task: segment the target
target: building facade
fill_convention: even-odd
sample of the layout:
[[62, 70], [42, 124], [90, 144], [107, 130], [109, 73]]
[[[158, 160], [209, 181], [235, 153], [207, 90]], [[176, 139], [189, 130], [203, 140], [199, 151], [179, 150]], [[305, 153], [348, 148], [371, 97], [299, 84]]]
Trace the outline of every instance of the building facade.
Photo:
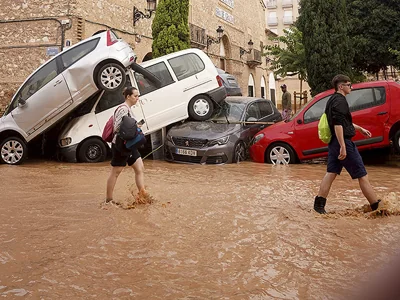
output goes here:
[[[13, 0], [0, 0], [1, 9], [0, 14], [0, 53], [0, 111], [4, 109], [17, 89], [30, 73], [55, 54], [102, 29], [111, 28], [134, 48], [140, 62], [151, 58], [151, 24], [153, 17], [141, 19], [134, 24], [133, 19], [134, 7], [144, 12], [147, 5], [146, 0], [99, 0], [95, 1], [85, 0]], [[216, 66], [234, 75], [238, 80], [244, 95], [271, 98], [268, 85], [269, 72], [266, 59], [262, 54], [263, 46], [270, 43], [269, 36], [274, 35], [266, 26], [266, 3], [261, 0], [190, 0], [189, 22], [192, 47], [200, 48], [208, 54]], [[216, 30], [220, 25], [223, 30], [222, 38], [218, 40]], [[249, 49], [252, 42], [252, 50]]]
[[[300, 0], [264, 0], [266, 8], [266, 20], [267, 28], [272, 32], [280, 36], [284, 35], [284, 29], [288, 30], [295, 22], [299, 15], [299, 7]], [[294, 109], [294, 94], [295, 90], [299, 95], [301, 91], [306, 91], [308, 99], [310, 99], [310, 88], [306, 82], [301, 83], [296, 76], [291, 77], [289, 76], [285, 78], [278, 78], [277, 85], [278, 87], [283, 84], [286, 84], [288, 90], [292, 95], [292, 105]], [[277, 95], [279, 102], [281, 98], [282, 92], [280, 88], [278, 88]], [[297, 101], [296, 109], [301, 105], [299, 104], [304, 104], [304, 99], [301, 103], [299, 98], [295, 100]]]

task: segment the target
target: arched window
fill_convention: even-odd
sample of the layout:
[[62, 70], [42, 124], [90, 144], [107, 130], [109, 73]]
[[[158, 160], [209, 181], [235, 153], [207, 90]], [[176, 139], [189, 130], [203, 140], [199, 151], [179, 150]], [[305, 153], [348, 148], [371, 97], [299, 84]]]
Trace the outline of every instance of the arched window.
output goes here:
[[261, 89], [261, 98], [267, 99], [266, 98], [266, 87], [265, 78], [263, 75], [261, 78], [261, 85], [260, 83]]
[[248, 96], [252, 97], [256, 96], [255, 95], [254, 78], [252, 74], [249, 75], [248, 86]]

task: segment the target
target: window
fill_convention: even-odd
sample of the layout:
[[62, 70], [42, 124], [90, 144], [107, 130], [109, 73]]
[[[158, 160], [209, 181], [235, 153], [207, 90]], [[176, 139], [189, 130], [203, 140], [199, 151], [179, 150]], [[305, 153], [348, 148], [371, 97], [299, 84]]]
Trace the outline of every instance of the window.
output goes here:
[[[119, 91], [111, 92], [104, 92], [101, 98], [97, 104], [95, 111], [96, 114], [104, 111], [117, 106], [118, 105], [122, 104], [125, 100], [123, 94], [121, 90], [117, 90]], [[130, 79], [128, 75], [126, 75], [127, 78], [125, 87], [129, 87], [132, 86]]]
[[190, 53], [191, 54], [187, 54], [174, 58], [168, 60], [178, 80], [182, 80], [200, 72], [204, 70], [205, 66], [202, 60], [196, 54]]
[[327, 102], [331, 96], [332, 95], [330, 95], [326, 97], [321, 99], [317, 102], [315, 103], [305, 112], [304, 117], [304, 122], [305, 124], [317, 121], [321, 118], [322, 115], [325, 111], [325, 109]]
[[141, 96], [152, 92], [156, 90], [157, 90], [157, 86], [154, 83], [147, 79], [141, 74], [137, 72], [134, 72], [135, 76], [138, 86], [139, 91]]
[[254, 92], [253, 94], [254, 88], [254, 86], [250, 86], [249, 84], [248, 89], [248, 96], [250, 97], [254, 97]]
[[[154, 65], [145, 68], [145, 69], [153, 74], [159, 79], [160, 79], [162, 85], [160, 86], [162, 87], [166, 86], [172, 83], [174, 83], [174, 81], [171, 75], [164, 62], [161, 62]], [[140, 94], [140, 95], [144, 95], [152, 92], [158, 89], [158, 88], [153, 82], [146, 78], [143, 74], [136, 72], [135, 71], [135, 76], [138, 86]]]
[[283, 20], [283, 24], [293, 24], [293, 15], [292, 10], [286, 10], [284, 11]]
[[267, 101], [262, 101], [258, 102], [259, 107], [261, 116], [261, 118], [271, 115], [273, 112], [273, 110], [270, 103]]
[[259, 103], [252, 103], [248, 108], [246, 114], [246, 121], [256, 121], [260, 119], [261, 118], [260, 115]]
[[61, 56], [63, 63], [64, 68], [68, 68], [69, 67], [77, 61], [79, 60], [91, 52], [95, 49], [98, 43], [99, 39], [94, 39], [69, 50], [65, 53], [61, 55]]
[[351, 112], [360, 110], [380, 105], [386, 102], [386, 95], [384, 87], [379, 87], [375, 88], [370, 88], [355, 90], [348, 95], [346, 97], [350, 107]]
[[54, 59], [49, 62], [34, 74], [25, 84], [19, 92], [16, 98], [17, 102], [13, 103], [14, 109], [18, 104], [18, 100], [27, 100], [49, 82], [55, 78], [58, 74], [56, 60]]
[[162, 87], [163, 87], [172, 83], [174, 83], [174, 81], [171, 75], [164, 62], [163, 62], [147, 67], [146, 70], [147, 70], [153, 74], [159, 79], [160, 79], [162, 83]]

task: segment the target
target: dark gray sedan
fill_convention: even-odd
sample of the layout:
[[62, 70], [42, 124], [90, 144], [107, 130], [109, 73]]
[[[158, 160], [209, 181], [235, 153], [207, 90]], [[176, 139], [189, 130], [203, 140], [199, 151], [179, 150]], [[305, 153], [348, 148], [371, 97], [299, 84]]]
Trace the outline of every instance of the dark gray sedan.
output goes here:
[[256, 133], [273, 122], [277, 122], [282, 120], [281, 114], [270, 100], [251, 97], [227, 97], [225, 102], [217, 109], [212, 117], [206, 121], [200, 122], [188, 122], [171, 128], [168, 132], [166, 141], [165, 154], [166, 160], [170, 161], [181, 162], [205, 164], [219, 164], [243, 161], [247, 158], [248, 147], [251, 140]]

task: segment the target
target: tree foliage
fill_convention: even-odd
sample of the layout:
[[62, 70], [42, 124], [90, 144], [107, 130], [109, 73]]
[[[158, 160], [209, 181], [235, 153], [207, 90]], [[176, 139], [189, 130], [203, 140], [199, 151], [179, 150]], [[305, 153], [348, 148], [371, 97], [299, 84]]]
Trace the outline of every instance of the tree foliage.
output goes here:
[[188, 21], [189, 7], [189, 0], [158, 0], [157, 11], [152, 26], [152, 32], [153, 40], [152, 49], [154, 58], [185, 49], [190, 48], [190, 37]]
[[349, 34], [352, 39], [352, 46], [355, 52], [354, 61], [354, 67], [358, 70], [376, 73], [387, 68], [387, 66], [395, 65], [399, 66], [395, 55], [390, 52], [390, 48], [396, 49], [400, 49], [400, 32], [399, 28], [400, 20], [400, 4], [398, 0], [347, 0], [348, 13], [349, 19]]
[[399, 50], [395, 50], [390, 48], [389, 51], [390, 49], [390, 54], [391, 52], [394, 56], [395, 54], [396, 59], [395, 66], [400, 67], [400, 52]]
[[296, 25], [303, 32], [303, 42], [305, 50], [306, 65], [308, 80], [313, 95], [331, 88], [331, 81], [334, 76], [338, 74], [343, 74], [351, 76], [351, 67], [353, 59], [353, 52], [351, 48], [348, 33], [348, 24], [346, 6], [346, 0], [300, 0], [300, 15]]
[[306, 64], [305, 51], [302, 40], [302, 33], [297, 27], [293, 26], [288, 30], [284, 29], [284, 36], [273, 37], [271, 40], [280, 43], [276, 45], [270, 45], [265, 47], [266, 52], [263, 54], [268, 57], [272, 56], [271, 63], [271, 68], [275, 74], [284, 77], [298, 75], [300, 80], [307, 80]]

